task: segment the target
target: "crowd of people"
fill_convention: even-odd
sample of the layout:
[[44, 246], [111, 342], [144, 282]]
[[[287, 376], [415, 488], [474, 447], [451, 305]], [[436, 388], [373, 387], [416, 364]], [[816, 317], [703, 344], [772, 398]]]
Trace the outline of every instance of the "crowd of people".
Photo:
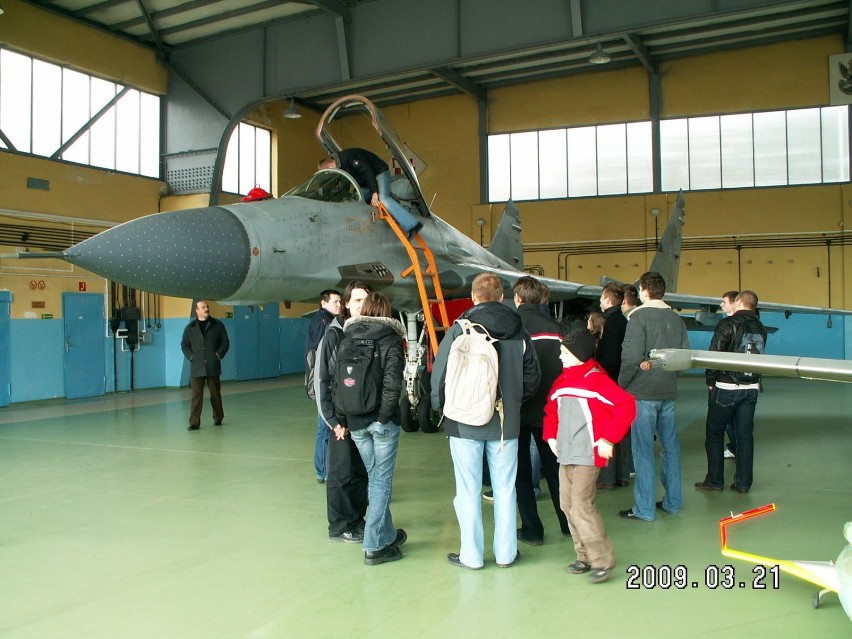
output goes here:
[[[589, 313], [586, 327], [571, 331], [549, 314], [547, 286], [532, 276], [521, 276], [513, 286], [514, 308], [504, 303], [503, 283], [496, 274], [485, 272], [474, 278], [470, 292], [474, 306], [462, 314], [442, 339], [432, 368], [431, 407], [441, 412], [453, 463], [456, 493], [453, 502], [460, 533], [459, 551], [447, 554], [450, 565], [471, 570], [482, 570], [486, 561], [482, 503], [484, 480], [490, 483], [494, 525], [492, 550], [497, 566], [506, 569], [521, 560], [518, 542], [537, 547], [544, 542], [545, 527], [537, 508], [533, 458], [537, 457], [561, 534], [572, 538], [577, 559], [567, 569], [597, 584], [608, 579], [616, 563], [615, 551], [595, 504], [596, 491], [627, 487], [633, 482], [632, 504], [617, 514], [627, 520], [652, 522], [660, 511], [674, 516], [682, 507], [680, 446], [675, 423], [676, 373], [643, 365], [652, 349], [691, 348], [682, 318], [664, 300], [666, 282], [658, 272], [643, 273], [636, 287], [611, 283], [601, 289], [600, 312]], [[306, 340], [309, 386], [318, 408], [315, 469], [318, 482], [325, 484], [329, 541], [362, 544], [365, 564], [376, 565], [400, 559], [408, 533], [394, 525], [390, 509], [394, 469], [399, 440], [404, 328], [392, 315], [389, 300], [364, 282], [352, 281], [343, 292], [324, 291]], [[708, 408], [705, 437], [708, 472], [694, 488], [711, 493], [724, 490], [724, 459], [735, 459], [733, 491], [749, 492], [753, 479], [753, 417], [760, 385], [759, 375], [707, 370]], [[460, 339], [468, 350], [471, 329], [484, 335], [496, 354], [491, 407], [483, 420], [450, 409], [452, 390], [459, 385], [456, 367]], [[753, 291], [727, 292], [720, 306], [726, 316], [717, 324], [710, 350], [762, 353], [767, 337], [756, 311], [758, 300]], [[655, 439], [659, 444], [662, 499], [657, 500]], [[344, 398], [355, 389], [367, 398], [356, 406]], [[732, 444], [723, 446], [726, 429]]]

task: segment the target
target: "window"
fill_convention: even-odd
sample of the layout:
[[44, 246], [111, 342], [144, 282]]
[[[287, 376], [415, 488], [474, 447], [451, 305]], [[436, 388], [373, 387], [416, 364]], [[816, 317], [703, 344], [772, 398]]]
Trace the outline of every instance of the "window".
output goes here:
[[694, 190], [844, 182], [849, 180], [848, 107], [843, 106], [666, 120], [661, 122], [662, 174], [662, 191], [672, 191], [682, 188]]
[[223, 171], [222, 190], [226, 192], [237, 193], [245, 195], [253, 188], [257, 186], [271, 193], [271, 131], [242, 122], [233, 130], [227, 147]]
[[651, 135], [650, 122], [631, 123], [491, 135], [488, 140], [489, 201], [530, 200], [648, 192], [652, 190]]
[[151, 177], [160, 177], [160, 98], [154, 95], [4, 49], [0, 49], [0, 129], [7, 139], [0, 138], [0, 148]]
[[[663, 191], [740, 188], [786, 185], [845, 182], [850, 180], [848, 108], [847, 106], [661, 120], [660, 125], [660, 147], [661, 187]], [[488, 140], [489, 201], [528, 200], [647, 193], [653, 190], [652, 122], [639, 122], [491, 135]]]

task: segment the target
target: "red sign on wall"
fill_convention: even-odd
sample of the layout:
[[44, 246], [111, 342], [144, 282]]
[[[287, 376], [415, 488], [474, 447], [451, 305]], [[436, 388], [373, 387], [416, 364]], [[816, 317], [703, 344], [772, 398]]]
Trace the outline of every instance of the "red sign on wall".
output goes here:
[[82, 281], [78, 282], [78, 291], [81, 292], [85, 292], [87, 289], [87, 285], [85, 281]]

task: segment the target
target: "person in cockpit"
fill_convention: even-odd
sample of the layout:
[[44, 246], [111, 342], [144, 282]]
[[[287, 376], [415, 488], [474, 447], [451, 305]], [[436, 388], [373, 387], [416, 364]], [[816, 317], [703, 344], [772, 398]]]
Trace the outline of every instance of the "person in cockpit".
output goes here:
[[424, 224], [414, 218], [409, 211], [395, 200], [390, 193], [390, 172], [387, 164], [379, 157], [371, 152], [361, 148], [348, 148], [340, 151], [337, 158], [330, 157], [320, 162], [320, 168], [338, 168], [350, 174], [365, 192], [364, 197], [366, 201], [376, 208], [381, 201], [396, 221], [408, 235], [409, 239], [413, 238], [420, 230]]

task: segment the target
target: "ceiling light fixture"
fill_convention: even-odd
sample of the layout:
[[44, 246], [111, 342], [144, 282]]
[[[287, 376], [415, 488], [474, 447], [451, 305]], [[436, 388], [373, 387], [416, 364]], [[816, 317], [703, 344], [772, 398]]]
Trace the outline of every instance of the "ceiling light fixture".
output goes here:
[[0, 8], [0, 15], [3, 15], [4, 14], [4, 10], [1, 5]]
[[283, 117], [290, 119], [298, 119], [302, 117], [302, 115], [295, 106], [293, 97], [291, 98], [289, 106], [283, 113]]
[[595, 50], [591, 55], [588, 61], [593, 64], [605, 64], [611, 61], [611, 56], [603, 50], [600, 42], [599, 41]]

